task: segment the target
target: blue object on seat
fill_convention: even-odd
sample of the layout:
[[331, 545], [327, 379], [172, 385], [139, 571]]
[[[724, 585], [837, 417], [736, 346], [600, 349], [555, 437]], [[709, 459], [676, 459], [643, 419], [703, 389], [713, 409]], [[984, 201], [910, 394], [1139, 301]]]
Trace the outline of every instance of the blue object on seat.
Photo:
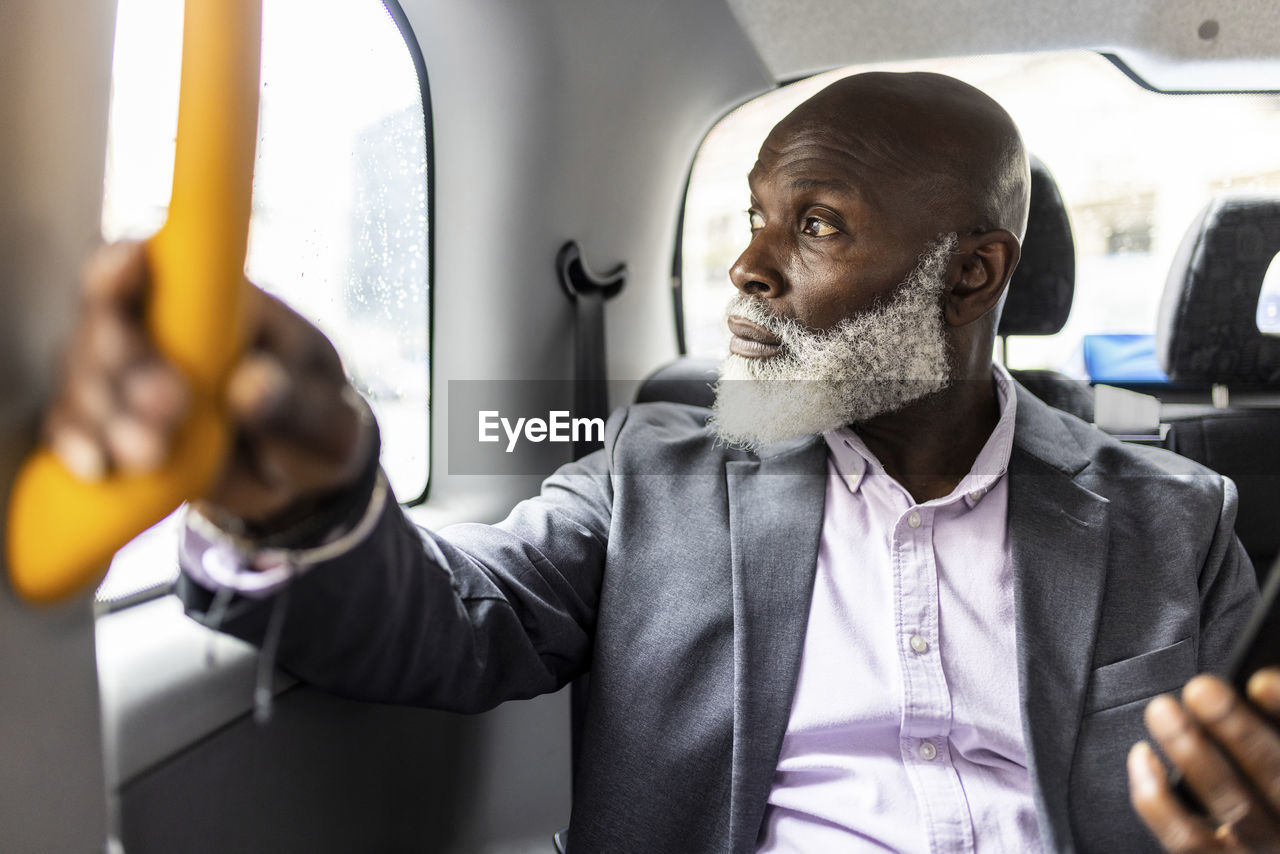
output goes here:
[[1154, 334], [1091, 334], [1083, 337], [1083, 353], [1086, 372], [1092, 382], [1103, 383], [1167, 382], [1167, 377], [1160, 367], [1155, 353], [1156, 339]]

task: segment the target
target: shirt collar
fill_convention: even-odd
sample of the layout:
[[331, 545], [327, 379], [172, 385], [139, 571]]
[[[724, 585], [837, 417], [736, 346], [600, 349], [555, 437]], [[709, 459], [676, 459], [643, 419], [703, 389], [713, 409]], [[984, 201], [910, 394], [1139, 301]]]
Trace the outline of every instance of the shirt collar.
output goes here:
[[[994, 364], [993, 369], [1000, 419], [976, 458], [970, 471], [947, 497], [937, 502], [947, 503], [962, 497], [968, 506], [973, 506], [1007, 471], [1012, 449], [1017, 402], [1010, 375], [1004, 365]], [[857, 493], [866, 474], [886, 474], [883, 466], [852, 427], [845, 426], [823, 433], [836, 469], [851, 492]]]

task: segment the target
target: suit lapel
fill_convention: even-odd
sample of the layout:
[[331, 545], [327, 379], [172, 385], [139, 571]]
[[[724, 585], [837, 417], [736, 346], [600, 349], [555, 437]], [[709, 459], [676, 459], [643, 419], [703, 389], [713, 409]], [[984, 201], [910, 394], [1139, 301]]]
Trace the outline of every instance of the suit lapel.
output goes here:
[[1018, 668], [1028, 759], [1045, 850], [1073, 852], [1067, 800], [1069, 776], [1082, 716], [1104, 590], [1109, 530], [1108, 501], [1080, 485], [1074, 478], [1089, 463], [1057, 415], [1019, 387], [1015, 446], [1009, 469], [1009, 525], [1015, 593]]
[[730, 818], [731, 852], [753, 852], [791, 708], [807, 624], [825, 501], [826, 477], [826, 445], [815, 439], [796, 450], [763, 459], [726, 463], [733, 584], [734, 634], [734, 718]]
[[[1074, 479], [1090, 462], [1056, 413], [1018, 385], [1017, 423], [1009, 473], [1009, 525], [1015, 592], [1018, 669], [1029, 765], [1045, 850], [1073, 851], [1066, 794], [1081, 719], [1104, 590], [1109, 530], [1108, 502]], [[792, 451], [761, 459], [726, 463], [733, 583], [734, 635], [734, 714], [730, 820], [731, 853], [744, 854], [754, 851], [793, 699], [812, 594], [826, 491], [826, 445], [818, 439]]]

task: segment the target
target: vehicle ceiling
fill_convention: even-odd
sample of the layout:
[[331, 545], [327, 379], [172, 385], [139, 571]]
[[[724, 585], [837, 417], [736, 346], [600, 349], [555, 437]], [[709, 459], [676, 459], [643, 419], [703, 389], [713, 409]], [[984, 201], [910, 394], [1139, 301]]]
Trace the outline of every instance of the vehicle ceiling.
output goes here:
[[786, 81], [845, 64], [943, 56], [1081, 48], [1120, 53], [1128, 65], [1160, 89], [1280, 88], [1280, 17], [1272, 0], [1235, 0], [1229, 3], [1196, 0], [968, 0], [953, 3], [918, 0], [726, 0], [775, 80]]

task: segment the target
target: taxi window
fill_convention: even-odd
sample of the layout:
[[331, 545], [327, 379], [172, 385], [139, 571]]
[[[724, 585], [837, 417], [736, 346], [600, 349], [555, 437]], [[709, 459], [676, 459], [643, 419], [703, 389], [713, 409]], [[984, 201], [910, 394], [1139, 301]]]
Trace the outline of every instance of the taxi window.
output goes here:
[[[1166, 95], [1140, 88], [1100, 54], [1085, 51], [943, 59], [845, 68], [790, 85], [745, 104], [721, 121], [705, 139], [691, 173], [682, 238], [684, 340], [691, 355], [722, 355], [728, 346], [722, 313], [730, 295], [728, 269], [748, 241], [746, 177], [761, 141], [775, 122], [809, 96], [840, 77], [866, 70], [934, 71], [958, 77], [989, 93], [1009, 111], [1021, 129], [1028, 150], [1038, 156], [1055, 176], [1068, 208], [1077, 251], [1076, 293], [1068, 323], [1056, 336], [1010, 338], [1006, 361], [1011, 368], [1049, 368], [1084, 379], [1083, 337], [1101, 333], [1154, 333], [1161, 294], [1176, 249], [1197, 212], [1220, 192], [1280, 192], [1280, 97], [1272, 95]], [[1261, 323], [1280, 312], [1265, 294], [1259, 307]]]
[[1256, 315], [1256, 322], [1260, 331], [1273, 335], [1280, 335], [1280, 254], [1277, 254], [1272, 260], [1267, 269], [1260, 295], [1259, 303]]
[[[369, 0], [264, 0], [260, 126], [246, 272], [252, 281], [280, 297], [318, 325], [336, 343], [354, 386], [370, 400], [383, 434], [382, 463], [396, 494], [404, 501], [423, 495], [428, 477], [429, 316], [428, 117], [415, 46], [398, 5]], [[148, 236], [164, 221], [172, 178], [183, 6], [173, 0], [118, 0], [102, 228], [106, 240]], [[99, 601], [118, 601], [166, 585], [176, 574], [175, 524], [172, 517], [121, 550], [99, 592]]]

